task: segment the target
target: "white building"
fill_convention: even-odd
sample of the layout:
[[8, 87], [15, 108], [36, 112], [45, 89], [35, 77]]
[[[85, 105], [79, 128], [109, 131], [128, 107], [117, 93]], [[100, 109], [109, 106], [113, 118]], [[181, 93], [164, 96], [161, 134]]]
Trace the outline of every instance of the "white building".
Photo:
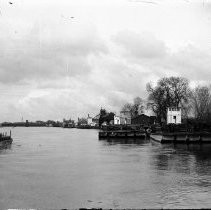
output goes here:
[[114, 118], [113, 124], [116, 125], [122, 125], [131, 124], [131, 117], [129, 112], [127, 111], [122, 111], [121, 110], [120, 115], [116, 115], [115, 113]]
[[89, 113], [87, 119], [87, 124], [90, 125], [92, 124], [92, 117], [89, 116]]
[[87, 121], [87, 125], [92, 126], [93, 126], [93, 127], [98, 125], [99, 123], [99, 115], [98, 115], [93, 118], [88, 114]]
[[120, 116], [114, 115], [114, 125], [120, 125]]
[[167, 124], [173, 123], [174, 124], [181, 124], [181, 108], [180, 108], [171, 107], [167, 109]]
[[130, 111], [121, 111], [120, 114], [120, 124], [131, 124], [131, 115]]

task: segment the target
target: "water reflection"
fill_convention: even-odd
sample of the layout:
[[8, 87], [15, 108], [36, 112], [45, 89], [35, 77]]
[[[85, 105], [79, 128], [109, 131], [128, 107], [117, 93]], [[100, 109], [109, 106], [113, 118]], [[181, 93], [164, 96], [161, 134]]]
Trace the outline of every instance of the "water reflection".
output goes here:
[[204, 144], [200, 145], [187, 145], [187, 150], [194, 155], [195, 155], [196, 159], [201, 160], [211, 159], [211, 145], [209, 144]]
[[210, 162], [211, 164], [211, 145], [170, 145], [166, 145], [156, 144], [152, 143], [152, 147], [150, 147], [150, 171], [155, 171], [151, 178], [158, 186], [161, 191], [161, 203], [168, 203], [167, 207], [174, 207], [174, 205], [179, 206], [185, 204], [190, 207], [190, 206], [199, 205], [198, 201], [204, 200], [209, 197], [207, 193], [210, 189], [211, 183], [210, 177], [211, 171]]
[[[151, 165], [157, 169], [158, 170], [163, 170], [170, 171], [176, 173], [184, 173], [182, 174], [193, 173], [199, 175], [207, 175], [211, 172], [209, 166], [210, 166], [211, 158], [211, 145], [207, 145], [203, 144], [205, 145], [161, 145], [158, 147], [156, 152], [154, 151], [152, 152], [151, 161]], [[153, 151], [156, 148], [152, 148]]]
[[5, 152], [5, 150], [10, 149], [11, 149], [12, 145], [10, 144], [2, 144], [0, 147], [0, 154]]

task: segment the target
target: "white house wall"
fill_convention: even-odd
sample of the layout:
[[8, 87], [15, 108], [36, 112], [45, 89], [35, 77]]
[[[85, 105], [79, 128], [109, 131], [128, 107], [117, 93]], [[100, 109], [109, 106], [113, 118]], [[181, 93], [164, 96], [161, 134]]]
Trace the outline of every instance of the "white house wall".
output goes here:
[[[174, 124], [181, 124], [181, 109], [177, 111], [173, 111], [168, 109], [167, 114], [167, 124], [173, 123]], [[175, 116], [176, 118], [177, 119], [174, 118]]]
[[120, 123], [120, 117], [118, 116], [114, 116], [114, 125], [119, 125]]

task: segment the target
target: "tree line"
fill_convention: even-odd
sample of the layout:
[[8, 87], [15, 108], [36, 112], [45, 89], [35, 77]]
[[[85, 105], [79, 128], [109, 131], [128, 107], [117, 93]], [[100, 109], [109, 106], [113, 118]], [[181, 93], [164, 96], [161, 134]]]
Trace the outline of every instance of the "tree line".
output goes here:
[[146, 104], [148, 105], [144, 106], [144, 100], [139, 97], [134, 98], [133, 103], [127, 103], [122, 107], [121, 111], [130, 111], [132, 118], [143, 112], [144, 108], [150, 109], [154, 112], [157, 117], [157, 121], [161, 123], [166, 121], [167, 109], [169, 107], [182, 107], [182, 118], [187, 119], [191, 118], [204, 123], [211, 123], [211, 85], [199, 85], [195, 88], [191, 88], [190, 85], [189, 80], [183, 77], [171, 77], [165, 77], [158, 80], [156, 85], [153, 86], [151, 83], [147, 83], [146, 88], [148, 95], [147, 100]]

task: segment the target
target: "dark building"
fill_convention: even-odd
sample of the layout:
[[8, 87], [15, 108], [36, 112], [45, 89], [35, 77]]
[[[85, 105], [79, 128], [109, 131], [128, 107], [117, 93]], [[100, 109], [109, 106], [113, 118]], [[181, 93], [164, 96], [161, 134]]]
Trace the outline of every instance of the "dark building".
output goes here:
[[154, 124], [158, 121], [157, 120], [156, 116], [150, 116], [150, 125]]
[[139, 115], [135, 117], [134, 116], [131, 120], [131, 124], [142, 125], [151, 125], [155, 123], [156, 119], [156, 117], [154, 116], [148, 116], [144, 114], [140, 114], [142, 115]]

